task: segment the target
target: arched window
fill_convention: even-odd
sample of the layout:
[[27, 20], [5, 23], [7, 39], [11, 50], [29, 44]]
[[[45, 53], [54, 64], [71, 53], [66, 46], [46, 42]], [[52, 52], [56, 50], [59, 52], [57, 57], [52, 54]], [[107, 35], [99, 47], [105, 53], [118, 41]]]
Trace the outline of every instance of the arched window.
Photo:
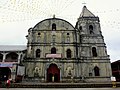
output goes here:
[[39, 58], [40, 56], [40, 49], [37, 49], [36, 52], [36, 58]]
[[56, 48], [54, 47], [52, 48], [51, 49], [51, 54], [56, 54]]
[[92, 47], [92, 53], [93, 57], [97, 57], [97, 52], [95, 47]]
[[90, 34], [91, 34], [95, 33], [93, 31], [93, 26], [91, 24], [89, 27]]
[[70, 43], [70, 35], [69, 37], [70, 33], [67, 33], [67, 43]]
[[15, 52], [10, 52], [10, 53], [6, 55], [6, 59], [18, 59], [18, 54]]
[[100, 76], [99, 69], [96, 65], [94, 68], [94, 75], [96, 76]]
[[3, 58], [3, 54], [0, 53], [0, 62], [2, 62]]
[[70, 36], [67, 36], [67, 43], [70, 43]]
[[67, 58], [71, 58], [71, 50], [69, 49], [67, 49], [66, 54]]
[[37, 42], [40, 42], [41, 37], [41, 33], [40, 32], [36, 33], [38, 34], [37, 37]]
[[54, 22], [52, 25], [52, 30], [56, 30], [56, 24]]
[[17, 62], [18, 58], [18, 54], [15, 52], [11, 52], [7, 54], [6, 57], [5, 61], [8, 62]]
[[82, 30], [82, 26], [80, 26], [79, 29]]

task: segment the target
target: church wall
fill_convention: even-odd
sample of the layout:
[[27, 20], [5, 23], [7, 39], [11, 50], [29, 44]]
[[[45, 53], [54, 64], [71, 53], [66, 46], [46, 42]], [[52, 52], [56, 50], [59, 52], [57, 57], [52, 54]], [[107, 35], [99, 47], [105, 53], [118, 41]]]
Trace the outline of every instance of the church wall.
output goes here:
[[[98, 62], [90, 62], [92, 63], [85, 62], [81, 64], [79, 64], [79, 68], [83, 67], [82, 68], [82, 70], [81, 68], [82, 72], [80, 72], [80, 76], [81, 75], [85, 77], [95, 77], [93, 78], [97, 77], [97, 76], [94, 75], [94, 67], [96, 66], [100, 68], [100, 76], [98, 76], [99, 77], [110, 77], [111, 75], [110, 70], [110, 66], [108, 62], [104, 63], [106, 62], [101, 62], [101, 64], [98, 60]], [[91, 72], [91, 76], [90, 74]]]
[[35, 63], [28, 63], [26, 64], [25, 62], [26, 70], [25, 69], [26, 73], [25, 71], [27, 77], [33, 77], [34, 76], [33, 73], [34, 66], [33, 68], [34, 64]]
[[[43, 69], [45, 68], [44, 65], [44, 63], [34, 62], [36, 63], [31, 62], [33, 63], [29, 62], [26, 64], [25, 63], [26, 69], [26, 73], [27, 77], [32, 77], [30, 78], [37, 77], [44, 77], [45, 73]], [[35, 76], [36, 73], [37, 76]]]

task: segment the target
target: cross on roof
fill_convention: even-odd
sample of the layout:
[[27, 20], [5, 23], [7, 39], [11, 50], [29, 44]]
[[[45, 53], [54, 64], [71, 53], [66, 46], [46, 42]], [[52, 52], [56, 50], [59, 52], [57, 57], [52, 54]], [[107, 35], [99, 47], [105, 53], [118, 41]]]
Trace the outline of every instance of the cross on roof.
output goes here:
[[84, 2], [81, 4], [86, 5], [86, 3]]

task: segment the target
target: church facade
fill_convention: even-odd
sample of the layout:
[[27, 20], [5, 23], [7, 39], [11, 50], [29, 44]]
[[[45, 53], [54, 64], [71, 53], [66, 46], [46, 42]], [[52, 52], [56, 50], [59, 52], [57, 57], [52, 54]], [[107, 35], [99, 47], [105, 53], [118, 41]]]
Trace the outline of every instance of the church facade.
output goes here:
[[84, 6], [75, 26], [74, 26], [67, 21], [59, 18], [54, 17], [43, 20], [38, 23], [32, 28], [31, 27], [28, 31], [28, 35], [26, 36], [28, 41], [27, 45], [26, 56], [22, 61], [22, 63], [25, 67], [25, 74], [24, 79], [29, 80], [38, 80], [41, 82], [93, 82], [106, 82], [110, 81], [110, 77], [112, 76], [111, 71], [111, 67], [109, 55], [107, 53], [106, 45], [104, 41], [104, 38], [102, 34], [100, 24], [99, 17], [97, 17], [92, 13], [88, 10], [86, 6]]

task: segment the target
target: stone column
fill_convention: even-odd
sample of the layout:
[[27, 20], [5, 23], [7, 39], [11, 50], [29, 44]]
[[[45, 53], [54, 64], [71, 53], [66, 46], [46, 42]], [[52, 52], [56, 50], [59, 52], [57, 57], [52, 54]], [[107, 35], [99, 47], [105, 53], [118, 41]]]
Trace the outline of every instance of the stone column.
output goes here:
[[6, 57], [7, 53], [1, 53], [3, 54], [3, 58], [2, 62], [5, 62]]
[[17, 53], [18, 55], [18, 63], [20, 63], [21, 57], [21, 53]]

